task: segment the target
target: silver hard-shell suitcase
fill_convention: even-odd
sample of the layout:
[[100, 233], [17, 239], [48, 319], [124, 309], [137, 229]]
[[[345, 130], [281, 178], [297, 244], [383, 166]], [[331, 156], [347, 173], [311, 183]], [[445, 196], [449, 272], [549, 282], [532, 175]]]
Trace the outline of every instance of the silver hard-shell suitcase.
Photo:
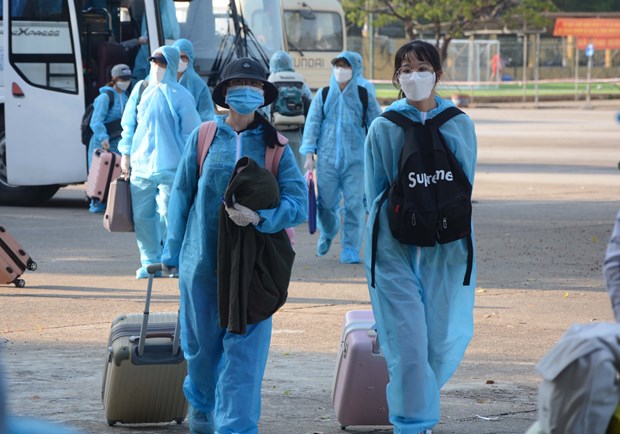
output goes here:
[[162, 264], [154, 264], [147, 267], [149, 274], [144, 314], [134, 313], [119, 316], [112, 322], [109, 340], [108, 356], [105, 364], [102, 389], [102, 397], [105, 414], [108, 424], [123, 423], [128, 424], [170, 422], [182, 423], [187, 414], [188, 407], [182, 388], [186, 373], [186, 363], [180, 346], [178, 313], [162, 312], [149, 313], [149, 309], [154, 273], [162, 269]]

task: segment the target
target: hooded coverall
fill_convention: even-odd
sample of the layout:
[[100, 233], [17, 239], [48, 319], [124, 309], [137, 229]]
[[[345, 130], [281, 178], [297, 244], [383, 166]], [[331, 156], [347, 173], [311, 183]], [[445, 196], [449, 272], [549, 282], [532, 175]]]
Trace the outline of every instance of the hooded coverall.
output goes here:
[[[193, 132], [183, 155], [174, 184], [169, 206], [169, 227], [167, 240], [162, 258], [163, 264], [179, 267], [181, 341], [188, 368], [184, 386], [185, 396], [192, 407], [206, 414], [207, 424], [213, 426], [216, 433], [223, 434], [236, 433], [257, 434], [261, 405], [261, 386], [269, 349], [272, 325], [271, 318], [247, 326], [246, 334], [231, 333], [220, 326], [218, 315], [217, 278], [218, 210], [237, 159], [246, 155], [264, 167], [265, 147], [262, 125], [237, 133], [225, 122], [226, 116], [215, 116], [218, 128], [203, 165], [202, 177], [198, 178], [197, 155], [198, 129]], [[280, 190], [280, 203], [276, 208], [257, 211], [262, 221], [254, 227], [260, 232], [273, 233], [304, 222], [307, 218], [307, 203], [305, 183], [291, 150], [287, 147], [280, 161], [277, 178]]]
[[200, 119], [196, 111], [193, 97], [176, 79], [180, 51], [175, 47], [164, 46], [155, 51], [162, 53], [167, 61], [167, 66], [161, 84], [151, 80], [142, 93], [139, 104], [136, 106], [142, 82], [136, 84], [131, 94], [121, 121], [123, 132], [118, 147], [120, 153], [130, 155], [131, 169], [131, 187], [132, 207], [136, 237], [140, 253], [142, 268], [137, 271], [136, 277], [147, 277], [145, 269], [147, 265], [161, 262], [162, 243], [166, 236], [168, 201], [176, 170], [187, 140], [192, 131], [200, 125]]
[[[440, 416], [440, 390], [458, 367], [473, 334], [473, 308], [476, 279], [475, 256], [469, 286], [463, 286], [468, 252], [466, 239], [432, 247], [419, 247], [400, 243], [393, 237], [388, 224], [387, 206], [384, 202], [381, 210], [375, 269], [375, 287], [368, 286], [381, 346], [387, 362], [390, 380], [387, 389], [390, 422], [394, 425], [394, 434], [417, 434], [436, 425]], [[365, 145], [365, 188], [368, 201], [371, 206], [368, 218], [366, 239], [371, 240], [378, 203], [384, 190], [394, 183], [398, 174], [399, 156], [403, 146], [404, 130], [385, 118], [380, 117], [371, 125]], [[465, 115], [458, 115], [441, 126], [439, 130], [473, 186], [477, 151], [477, 142], [472, 121]], [[437, 108], [425, 113], [420, 112], [404, 99], [395, 102], [385, 110], [394, 110], [418, 122], [432, 118], [453, 104], [436, 96]], [[371, 282], [371, 255], [366, 255], [367, 279]]]
[[206, 83], [196, 72], [194, 68], [194, 48], [192, 43], [186, 39], [178, 39], [173, 45], [186, 54], [190, 60], [187, 68], [180, 78], [179, 83], [185, 87], [192, 95], [196, 102], [196, 109], [200, 117], [201, 121], [213, 120], [215, 115], [215, 109], [210, 90]]
[[[275, 74], [281, 72], [295, 72], [292, 59], [288, 53], [283, 51], [276, 51], [272, 56], [269, 63], [269, 70], [270, 74]], [[285, 129], [280, 130], [282, 134], [286, 136], [292, 149], [297, 156], [298, 164], [301, 170], [303, 167], [303, 160], [298, 151], [301, 144], [302, 132], [303, 130], [300, 126], [295, 128]], [[301, 89], [302, 95], [302, 101], [312, 101], [312, 93], [308, 85], [304, 83]], [[264, 107], [267, 118], [271, 119], [271, 105]]]
[[[363, 237], [363, 228], [365, 217], [363, 180], [364, 176], [363, 146], [366, 135], [363, 119], [363, 107], [359, 97], [358, 82], [361, 66], [351, 51], [344, 51], [338, 57], [347, 59], [352, 68], [352, 77], [341, 92], [333, 72], [330, 81], [330, 89], [324, 102], [321, 90], [317, 92], [311, 104], [304, 129], [302, 145], [299, 152], [303, 155], [315, 152], [317, 161], [316, 170], [318, 194], [318, 227], [320, 231], [319, 246], [322, 242], [330, 244], [340, 229], [341, 199], [343, 199], [343, 211], [341, 241], [342, 246], [341, 261], [344, 253], [349, 252], [359, 260]], [[381, 114], [381, 108], [373, 95], [369, 93], [365, 123], [368, 127], [374, 119]]]

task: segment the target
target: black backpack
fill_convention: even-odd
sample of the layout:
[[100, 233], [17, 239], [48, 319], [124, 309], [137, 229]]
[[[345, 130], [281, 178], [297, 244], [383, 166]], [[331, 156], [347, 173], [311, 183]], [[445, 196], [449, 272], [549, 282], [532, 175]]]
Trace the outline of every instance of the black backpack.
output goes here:
[[[360, 100], [362, 104], [363, 109], [362, 116], [362, 125], [367, 132], [367, 127], [366, 118], [368, 103], [368, 91], [365, 87], [358, 85], [358, 91]], [[325, 118], [325, 112], [324, 108], [325, 104], [329, 91], [330, 87], [327, 86], [321, 89], [323, 105], [322, 108], [322, 114]]]
[[[94, 133], [90, 127], [90, 123], [92, 116], [94, 108], [94, 102], [86, 107], [84, 114], [81, 121], [81, 140], [82, 144], [88, 146], [91, 139]], [[108, 94], [109, 99], [109, 103], [108, 110], [112, 109], [114, 102], [114, 96], [113, 91], [109, 90], [104, 91]], [[106, 124], [106, 130], [108, 130], [108, 124], [112, 128], [116, 129], [120, 129], [120, 120], [116, 120]], [[115, 127], [114, 123], [118, 123], [118, 128]]]
[[374, 271], [376, 259], [380, 209], [387, 198], [388, 204], [388, 222], [393, 236], [401, 243], [425, 247], [433, 247], [436, 243], [443, 244], [466, 238], [468, 246], [467, 267], [463, 285], [469, 285], [473, 262], [473, 245], [471, 235], [471, 222], [472, 208], [471, 204], [472, 186], [460, 165], [446, 144], [439, 130], [440, 126], [453, 117], [464, 113], [456, 107], [450, 107], [425, 123], [414, 122], [405, 116], [394, 111], [387, 111], [381, 115], [405, 130], [404, 144], [399, 158], [398, 173], [395, 183], [385, 190], [379, 202], [377, 213], [373, 226], [371, 270], [371, 284], [374, 288]]

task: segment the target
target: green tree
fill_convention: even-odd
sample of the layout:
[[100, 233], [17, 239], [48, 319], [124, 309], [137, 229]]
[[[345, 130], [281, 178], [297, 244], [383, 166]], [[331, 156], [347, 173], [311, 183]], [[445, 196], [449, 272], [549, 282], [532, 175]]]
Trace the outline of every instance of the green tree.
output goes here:
[[529, 28], [550, 25], [550, 21], [542, 16], [541, 12], [549, 12], [557, 10], [552, 0], [385, 0], [343, 0], [342, 3], [349, 20], [361, 26], [367, 21], [370, 12], [374, 16], [373, 24], [378, 27], [393, 22], [403, 22], [408, 39], [414, 39], [417, 32], [422, 29], [426, 32], [432, 31], [442, 59], [446, 59], [450, 40], [463, 37], [465, 32], [474, 30], [479, 26], [492, 23], [499, 28], [506, 26], [521, 29], [525, 21]]

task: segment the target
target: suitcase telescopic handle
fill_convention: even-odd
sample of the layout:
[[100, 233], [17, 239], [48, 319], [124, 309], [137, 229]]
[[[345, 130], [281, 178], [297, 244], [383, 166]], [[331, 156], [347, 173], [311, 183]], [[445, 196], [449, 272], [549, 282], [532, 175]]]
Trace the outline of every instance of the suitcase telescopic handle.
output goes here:
[[[151, 334], [147, 335], [150, 305], [152, 290], [154, 274], [159, 271], [163, 270], [163, 263], [149, 264], [146, 269], [148, 274], [148, 280], [146, 297], [142, 323], [140, 331], [140, 336], [138, 344], [138, 355], [142, 356], [144, 353], [145, 342], [148, 337], [156, 337]], [[173, 336], [172, 352], [175, 356], [178, 352], [180, 344], [180, 326], [179, 328], [180, 317], [177, 313], [177, 319]], [[163, 337], [169, 337], [169, 334]]]

